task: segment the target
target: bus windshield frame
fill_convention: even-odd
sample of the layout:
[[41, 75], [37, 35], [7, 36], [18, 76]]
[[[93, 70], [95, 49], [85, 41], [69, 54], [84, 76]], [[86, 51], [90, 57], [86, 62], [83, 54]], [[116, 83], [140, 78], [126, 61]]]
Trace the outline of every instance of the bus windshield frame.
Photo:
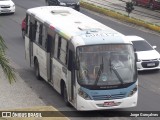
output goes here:
[[87, 88], [94, 89], [109, 89], [116, 88], [125, 87], [136, 82], [137, 78], [137, 72], [134, 52], [133, 47], [131, 44], [104, 44], [102, 45], [97, 45], [81, 46], [77, 47], [76, 52], [76, 63], [78, 67], [77, 74], [77, 80], [80, 85]]

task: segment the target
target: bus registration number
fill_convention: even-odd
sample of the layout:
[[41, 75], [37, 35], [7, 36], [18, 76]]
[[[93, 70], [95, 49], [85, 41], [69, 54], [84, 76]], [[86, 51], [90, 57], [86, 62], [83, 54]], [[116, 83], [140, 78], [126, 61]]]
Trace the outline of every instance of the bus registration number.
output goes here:
[[104, 102], [104, 106], [107, 107], [112, 106], [116, 106], [116, 103], [113, 101], [109, 101], [111, 102]]

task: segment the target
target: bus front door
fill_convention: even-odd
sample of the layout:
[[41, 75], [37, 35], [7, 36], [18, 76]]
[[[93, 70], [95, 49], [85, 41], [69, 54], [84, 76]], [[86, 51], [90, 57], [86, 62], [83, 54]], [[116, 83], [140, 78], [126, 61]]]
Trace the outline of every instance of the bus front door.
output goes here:
[[68, 79], [68, 90], [69, 98], [71, 99], [69, 99], [71, 103], [75, 103], [74, 100], [75, 96], [74, 98], [75, 88], [75, 71], [73, 65], [74, 67], [74, 61], [73, 63], [74, 58], [73, 51], [69, 50], [69, 54], [68, 67], [68, 76], [69, 74]]

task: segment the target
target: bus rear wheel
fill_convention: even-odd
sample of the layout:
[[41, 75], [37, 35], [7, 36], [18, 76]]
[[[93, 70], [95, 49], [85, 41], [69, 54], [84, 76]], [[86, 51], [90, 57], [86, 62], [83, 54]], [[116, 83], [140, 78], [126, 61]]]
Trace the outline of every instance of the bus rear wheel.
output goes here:
[[35, 74], [37, 79], [40, 80], [41, 79], [39, 71], [39, 64], [37, 58], [34, 63]]

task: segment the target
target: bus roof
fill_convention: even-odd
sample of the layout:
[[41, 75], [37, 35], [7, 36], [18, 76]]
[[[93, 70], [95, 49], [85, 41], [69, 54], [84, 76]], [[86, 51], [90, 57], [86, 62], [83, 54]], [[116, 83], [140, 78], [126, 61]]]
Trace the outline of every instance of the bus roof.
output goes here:
[[[100, 35], [106, 35], [103, 37], [111, 35], [116, 34], [116, 36], [118, 35], [123, 36], [122, 34], [116, 31], [109, 27], [108, 27], [101, 23], [79, 12], [73, 9], [68, 7], [56, 6], [41, 6], [43, 7], [38, 7], [29, 9], [28, 8], [27, 13], [36, 18], [41, 22], [48, 25], [50, 28], [56, 31], [61, 35], [67, 39], [69, 40], [73, 37], [78, 36], [83, 36], [83, 37], [83, 39], [88, 39], [89, 37], [84, 37], [85, 36], [86, 36], [89, 34], [93, 37], [95, 36], [90, 34], [94, 34], [97, 32], [100, 34], [100, 33], [104, 33]], [[124, 41], [121, 40], [117, 43], [121, 42], [123, 43]], [[126, 43], [126, 41], [124, 42]]]

